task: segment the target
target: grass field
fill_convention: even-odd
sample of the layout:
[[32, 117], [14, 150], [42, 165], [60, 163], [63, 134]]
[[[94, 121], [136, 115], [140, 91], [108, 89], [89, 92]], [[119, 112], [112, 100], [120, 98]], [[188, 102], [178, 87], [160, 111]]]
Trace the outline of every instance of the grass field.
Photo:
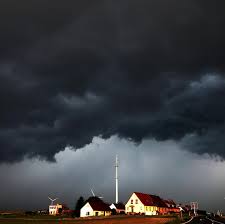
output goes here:
[[112, 217], [102, 218], [98, 218], [78, 219], [67, 219], [61, 220], [57, 218], [53, 219], [29, 218], [0, 218], [0, 223], [9, 224], [165, 224], [170, 222], [175, 218], [171, 217], [156, 217], [136, 216], [110, 216]]

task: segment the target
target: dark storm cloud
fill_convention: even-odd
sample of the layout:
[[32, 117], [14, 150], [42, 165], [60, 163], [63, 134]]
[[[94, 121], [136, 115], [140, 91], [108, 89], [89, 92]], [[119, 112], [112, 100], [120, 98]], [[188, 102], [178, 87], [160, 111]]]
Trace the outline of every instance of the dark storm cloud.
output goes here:
[[[1, 161], [15, 161], [27, 156], [39, 156], [51, 160], [56, 153], [69, 144], [77, 148], [89, 143], [94, 136], [101, 135], [106, 138], [114, 134], [139, 142], [144, 138], [153, 137], [159, 139], [182, 139], [191, 134], [196, 136], [195, 146], [201, 143], [201, 147], [190, 147], [199, 153], [210, 152], [224, 156], [222, 138], [216, 149], [210, 150], [211, 145], [204, 138], [216, 140], [223, 132], [225, 106], [222, 100], [224, 94], [225, 31], [224, 1], [144, 1], [81, 1], [65, 1], [19, 1], [8, 0], [0, 2], [0, 46], [1, 50], [0, 57], [0, 96], [1, 104], [0, 121], [1, 125], [0, 134]], [[187, 149], [191, 145], [186, 141]]]
[[[90, 188], [93, 188], [96, 195], [103, 196], [105, 202], [112, 203], [115, 199], [115, 155], [118, 154], [119, 160], [119, 200], [125, 203], [128, 199], [133, 191], [139, 191], [158, 195], [164, 198], [172, 198], [178, 203], [187, 204], [194, 199], [199, 202], [199, 209], [207, 209], [207, 211], [216, 211], [223, 207], [224, 200], [220, 198], [224, 191], [225, 173], [220, 171], [225, 169], [225, 163], [213, 160], [207, 156], [201, 156], [182, 150], [181, 146], [174, 141], [165, 141], [161, 142], [153, 140], [144, 140], [141, 144], [137, 145], [132, 142], [113, 136], [106, 140], [96, 137], [93, 138], [92, 142], [81, 149], [75, 152], [71, 149], [67, 148], [63, 151], [56, 154], [56, 163], [49, 163], [45, 161], [41, 161], [37, 159], [24, 160], [23, 162], [12, 164], [1, 164], [0, 169], [1, 189], [0, 193], [1, 201], [0, 209], [23, 209], [30, 210], [47, 208], [50, 202], [47, 196], [58, 197], [58, 203], [65, 203], [72, 209], [81, 194], [86, 200], [91, 194]], [[9, 201], [9, 196], [14, 199]]]

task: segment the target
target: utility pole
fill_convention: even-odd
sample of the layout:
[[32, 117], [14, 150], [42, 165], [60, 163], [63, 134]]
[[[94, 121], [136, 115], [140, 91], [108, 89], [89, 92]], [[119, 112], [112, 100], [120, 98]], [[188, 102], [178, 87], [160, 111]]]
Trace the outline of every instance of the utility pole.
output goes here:
[[116, 201], [114, 202], [118, 203], [118, 165], [119, 167], [118, 162], [118, 157], [116, 154], [116, 162], [115, 166], [116, 170], [116, 178], [115, 176], [116, 182]]
[[196, 215], [197, 217], [197, 212], [196, 211], [198, 208], [198, 202], [191, 202], [191, 208], [193, 209], [195, 217]]

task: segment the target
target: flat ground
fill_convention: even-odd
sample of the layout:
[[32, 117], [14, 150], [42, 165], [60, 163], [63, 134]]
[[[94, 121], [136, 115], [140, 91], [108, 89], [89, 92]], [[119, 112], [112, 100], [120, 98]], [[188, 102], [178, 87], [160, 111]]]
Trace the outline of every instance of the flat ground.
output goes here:
[[173, 218], [169, 217], [156, 217], [136, 216], [122, 216], [118, 217], [98, 218], [93, 219], [87, 218], [89, 219], [65, 219], [67, 220], [51, 219], [52, 220], [42, 219], [38, 218], [38, 219], [33, 218], [35, 219], [29, 218], [31, 219], [25, 218], [6, 218], [0, 219], [0, 223], [9, 224], [165, 224], [173, 220]]

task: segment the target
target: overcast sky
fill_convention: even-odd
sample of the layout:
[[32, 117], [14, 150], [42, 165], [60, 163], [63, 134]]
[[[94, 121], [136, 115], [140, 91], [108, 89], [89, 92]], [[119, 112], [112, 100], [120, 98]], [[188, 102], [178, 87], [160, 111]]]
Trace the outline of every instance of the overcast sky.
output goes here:
[[43, 0], [1, 0], [0, 5], [0, 132], [0, 165], [1, 189], [0, 194], [1, 208], [40, 208], [48, 206], [47, 196], [58, 197], [71, 206], [80, 194], [88, 198], [91, 186], [109, 202], [114, 200], [114, 174], [113, 165], [116, 153], [120, 158], [120, 199], [126, 201], [131, 192], [138, 191], [157, 194], [163, 197], [172, 198], [178, 202], [189, 202], [197, 199], [203, 208], [212, 209], [223, 209], [225, 205], [224, 192], [225, 124], [225, 26], [224, 1], [191, 0], [187, 1], [168, 0], [118, 0], [47, 1]]

